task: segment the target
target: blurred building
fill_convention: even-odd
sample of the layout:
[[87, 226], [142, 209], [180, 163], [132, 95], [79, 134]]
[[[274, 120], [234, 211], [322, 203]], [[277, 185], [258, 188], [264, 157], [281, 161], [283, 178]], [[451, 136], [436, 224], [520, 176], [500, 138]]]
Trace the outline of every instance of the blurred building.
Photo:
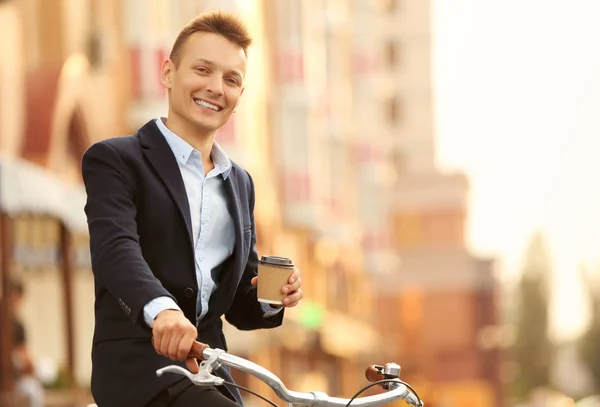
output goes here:
[[23, 319], [28, 333], [28, 341], [46, 384], [88, 384], [90, 373], [90, 348], [93, 326], [93, 277], [90, 270], [87, 230], [83, 208], [85, 196], [80, 180], [80, 160], [85, 149], [93, 142], [123, 132], [123, 90], [121, 27], [120, 1], [43, 0], [0, 1], [0, 30], [3, 40], [2, 55], [5, 62], [0, 70], [0, 150], [2, 154], [1, 175], [3, 222], [3, 272], [8, 272], [24, 281], [26, 290]]
[[381, 24], [386, 37], [382, 42], [384, 59], [392, 73], [385, 83], [390, 92], [388, 104], [389, 127], [393, 135], [393, 158], [398, 177], [394, 180], [393, 227], [393, 243], [401, 263], [395, 272], [376, 280], [377, 308], [388, 310], [379, 314], [379, 324], [397, 346], [397, 357], [404, 368], [405, 378], [424, 389], [423, 396], [430, 404], [493, 406], [502, 406], [500, 374], [500, 341], [497, 310], [497, 283], [494, 278], [494, 262], [490, 259], [480, 259], [470, 254], [465, 244], [465, 223], [467, 216], [468, 180], [460, 174], [443, 174], [436, 168], [432, 79], [430, 2], [421, 0], [382, 1], [386, 13]]
[[[256, 217], [259, 253], [291, 257], [302, 270], [306, 297], [300, 307], [287, 310], [285, 326], [273, 331], [239, 332], [226, 325], [230, 352], [253, 360], [278, 374], [290, 388], [350, 397], [361, 387], [364, 365], [395, 360], [403, 365], [405, 378], [414, 378], [431, 388], [443, 388], [452, 400], [465, 400], [482, 407], [494, 405], [497, 368], [491, 328], [496, 322], [492, 263], [469, 255], [464, 243], [467, 182], [461, 175], [440, 175], [435, 166], [430, 57], [429, 1], [421, 0], [16, 0], [0, 2], [0, 27], [7, 44], [0, 50], [7, 63], [0, 66], [0, 151], [36, 163], [65, 184], [80, 189], [79, 163], [84, 150], [95, 141], [133, 132], [150, 119], [167, 115], [167, 96], [159, 81], [159, 68], [180, 29], [200, 12], [218, 9], [238, 13], [248, 24], [254, 38], [242, 104], [216, 138], [232, 158], [251, 172], [257, 189]], [[25, 277], [29, 292], [25, 318], [36, 357], [70, 367], [78, 384], [86, 386], [91, 370], [89, 353], [93, 328], [93, 284], [85, 230], [74, 228], [70, 234], [70, 323], [65, 316], [62, 252], [64, 221], [27, 215], [15, 222], [15, 272]], [[245, 375], [236, 374], [237, 381], [271, 395], [264, 385]], [[65, 344], [71, 332], [74, 341]]]
[[[286, 311], [286, 322], [280, 330], [260, 332], [238, 332], [226, 326], [230, 351], [254, 360], [277, 373], [290, 388], [352, 395], [358, 388], [369, 352], [362, 349], [375, 344], [375, 332], [370, 322], [370, 285], [364, 281], [360, 221], [357, 217], [357, 198], [353, 189], [356, 173], [353, 169], [353, 122], [338, 119], [352, 115], [352, 100], [334, 93], [352, 87], [352, 38], [348, 29], [353, 20], [331, 21], [322, 13], [350, 15], [346, 2], [257, 1], [187, 1], [172, 2], [154, 1], [149, 8], [146, 1], [129, 0], [125, 2], [125, 20], [131, 22], [125, 29], [132, 79], [130, 89], [131, 97], [127, 112], [127, 125], [133, 130], [150, 118], [166, 114], [166, 94], [158, 81], [158, 62], [168, 54], [173, 40], [181, 27], [199, 12], [217, 9], [231, 11], [242, 16], [248, 24], [254, 39], [250, 54], [245, 93], [237, 113], [219, 133], [217, 140], [234, 160], [249, 170], [255, 181], [258, 197], [256, 215], [259, 254], [274, 254], [292, 257], [302, 270], [307, 297], [299, 308]], [[236, 375], [239, 382], [258, 387], [268, 394], [266, 387], [244, 375]]]
[[[577, 341], [568, 341], [557, 344], [554, 357], [551, 373], [551, 381], [553, 388], [576, 399], [593, 394], [596, 389], [594, 389], [593, 378], [588, 367], [582, 358], [580, 353], [580, 343]], [[596, 395], [596, 403], [600, 401]]]
[[20, 25], [19, 36], [20, 49], [16, 54], [21, 67], [22, 103], [10, 106], [24, 118], [21, 128], [23, 136], [15, 138], [21, 141], [20, 154], [30, 161], [43, 165], [69, 179], [79, 179], [79, 160], [89, 143], [123, 132], [123, 105], [126, 95], [121, 91], [127, 78], [123, 74], [121, 31], [121, 1], [104, 1], [50, 0], [46, 1], [16, 0], [6, 2], [17, 10]]

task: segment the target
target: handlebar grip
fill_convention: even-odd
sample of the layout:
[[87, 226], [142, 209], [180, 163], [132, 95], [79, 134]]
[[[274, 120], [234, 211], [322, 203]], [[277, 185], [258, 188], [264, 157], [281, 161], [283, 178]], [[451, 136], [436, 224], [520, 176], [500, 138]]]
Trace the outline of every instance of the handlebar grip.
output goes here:
[[369, 365], [365, 371], [365, 376], [367, 380], [371, 382], [375, 382], [381, 380], [385, 378], [383, 374], [380, 374], [378, 370], [375, 366], [376, 365]]

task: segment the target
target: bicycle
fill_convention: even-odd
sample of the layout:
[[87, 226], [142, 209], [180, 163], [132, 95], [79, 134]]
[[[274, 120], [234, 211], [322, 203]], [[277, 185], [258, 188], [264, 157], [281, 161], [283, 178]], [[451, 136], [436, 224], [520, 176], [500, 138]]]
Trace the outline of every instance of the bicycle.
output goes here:
[[[223, 378], [213, 375], [212, 371], [223, 365], [243, 371], [259, 379], [271, 387], [279, 398], [289, 403], [289, 407], [345, 407], [352, 406], [371, 407], [380, 406], [391, 402], [400, 399], [415, 407], [423, 407], [424, 405], [412, 387], [399, 379], [400, 371], [400, 366], [394, 363], [389, 363], [383, 366], [374, 365], [367, 369], [366, 375], [369, 380], [373, 382], [359, 391], [350, 399], [331, 397], [322, 392], [313, 392], [307, 393], [291, 391], [287, 389], [279, 378], [269, 370], [246, 359], [227, 353], [223, 350], [219, 349], [206, 348], [203, 352], [203, 360], [200, 364], [199, 372], [194, 374], [179, 365], [173, 365], [162, 368], [156, 372], [159, 377], [166, 373], [173, 373], [185, 376], [196, 385], [211, 385], [216, 386], [228, 384], [255, 395], [273, 406], [278, 407], [275, 403], [249, 389], [231, 382], [226, 382]], [[380, 385], [389, 392], [377, 395], [357, 398], [362, 392], [376, 385]], [[374, 380], [376, 376], [384, 378], [380, 380]]]

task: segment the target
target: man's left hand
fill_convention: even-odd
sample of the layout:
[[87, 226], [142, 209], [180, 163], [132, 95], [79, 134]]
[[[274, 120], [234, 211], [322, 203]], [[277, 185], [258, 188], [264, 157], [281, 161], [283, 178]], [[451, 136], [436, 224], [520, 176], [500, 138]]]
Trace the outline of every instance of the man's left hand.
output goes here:
[[[289, 279], [288, 284], [282, 287], [282, 293], [286, 295], [283, 300], [283, 307], [294, 307], [302, 300], [303, 296], [302, 284], [299, 269], [295, 268]], [[258, 282], [258, 277], [254, 277], [251, 281], [251, 284], [256, 287]]]

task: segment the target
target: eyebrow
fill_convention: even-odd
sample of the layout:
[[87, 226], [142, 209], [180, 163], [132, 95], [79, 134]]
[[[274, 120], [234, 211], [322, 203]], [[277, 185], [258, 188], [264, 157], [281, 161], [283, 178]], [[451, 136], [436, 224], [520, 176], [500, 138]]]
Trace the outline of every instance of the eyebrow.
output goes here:
[[[213, 68], [217, 67], [217, 64], [213, 61], [202, 58], [196, 60], [196, 63], [201, 63], [208, 66]], [[228, 73], [230, 74], [234, 74], [235, 75], [240, 77], [238, 78], [243, 78], [243, 75], [238, 70], [234, 69], [230, 69]]]

